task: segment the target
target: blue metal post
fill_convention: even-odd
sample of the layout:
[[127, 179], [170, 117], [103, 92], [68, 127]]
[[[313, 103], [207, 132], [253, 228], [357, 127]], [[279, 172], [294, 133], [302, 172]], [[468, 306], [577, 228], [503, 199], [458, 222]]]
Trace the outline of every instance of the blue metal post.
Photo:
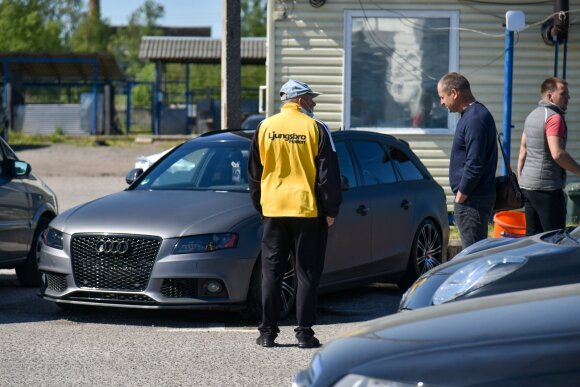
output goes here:
[[185, 95], [186, 117], [186, 126], [184, 130], [185, 134], [189, 134], [188, 132], [190, 125], [191, 121], [190, 112], [190, 93], [189, 89], [190, 69], [189, 64], [185, 64], [185, 83], [186, 81], [185, 90]]
[[155, 102], [155, 115], [154, 132], [155, 136], [160, 134], [160, 115], [161, 111], [160, 90], [160, 86], [161, 82], [160, 77], [161, 76], [160, 72], [161, 62], [156, 60], [155, 65], [155, 96], [154, 94]]
[[[513, 31], [506, 30], [505, 47], [504, 72], [504, 105], [503, 128], [503, 147], [507, 157], [507, 162], [510, 162], [511, 125], [512, 92], [513, 64], [513, 55], [514, 33]], [[503, 164], [503, 174], [507, 175], [507, 166], [505, 162]]]
[[97, 107], [98, 101], [98, 61], [95, 59], [93, 62], [93, 110], [92, 125], [91, 134], [96, 136], [97, 132], [97, 119], [98, 105]]
[[7, 90], [7, 86], [9, 79], [9, 66], [7, 62], [4, 62], [4, 69], [3, 86], [2, 107], [6, 108], [7, 106], [7, 97], [8, 99]]
[[[12, 113], [8, 111], [7, 101], [8, 99], [8, 92], [7, 87], [9, 80], [9, 66], [7, 62], [4, 62], [4, 70], [3, 89], [2, 102], [2, 106], [5, 110], [4, 112], [5, 114], [9, 114]], [[4, 139], [7, 143], [9, 140], [9, 128], [6, 128], [6, 129], [3, 134], [4, 134]]]
[[156, 83], [152, 81], [151, 86], [151, 128], [152, 134], [155, 134], [156, 116], [156, 93]]
[[131, 122], [131, 102], [132, 86], [132, 82], [127, 80], [126, 85], [126, 134], [130, 134]]

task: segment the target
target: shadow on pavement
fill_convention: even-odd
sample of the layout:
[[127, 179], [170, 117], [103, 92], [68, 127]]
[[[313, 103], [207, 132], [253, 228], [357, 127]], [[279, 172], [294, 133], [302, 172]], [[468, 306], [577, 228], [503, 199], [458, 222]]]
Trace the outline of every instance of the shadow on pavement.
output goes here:
[[28, 144], [26, 145], [10, 145], [11, 148], [17, 153], [21, 151], [39, 149], [49, 147], [52, 145], [48, 144]]
[[[40, 289], [24, 288], [20, 286], [14, 273], [4, 270], [0, 275], [0, 325], [59, 320], [73, 324], [83, 323], [163, 327], [168, 328], [211, 328], [222, 327], [255, 330], [258, 324], [257, 319], [250, 318], [237, 311], [205, 310], [167, 310], [118, 308], [91, 306], [67, 305], [61, 307], [52, 302], [41, 299], [38, 295]], [[319, 296], [318, 323], [327, 325], [366, 321], [396, 312], [401, 293], [395, 285], [373, 284], [369, 286]], [[296, 318], [292, 315], [280, 322], [280, 326], [296, 326]]]

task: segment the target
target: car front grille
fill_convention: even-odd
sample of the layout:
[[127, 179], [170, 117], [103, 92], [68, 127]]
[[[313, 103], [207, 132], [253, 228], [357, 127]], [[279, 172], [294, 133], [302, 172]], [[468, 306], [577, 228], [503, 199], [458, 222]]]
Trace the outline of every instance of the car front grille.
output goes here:
[[164, 279], [161, 289], [161, 294], [166, 297], [171, 298], [194, 298], [198, 296], [198, 283], [197, 279]]
[[161, 244], [161, 238], [148, 236], [80, 234], [81, 235], [73, 235], [71, 242], [71, 253], [74, 279], [76, 284], [79, 288], [128, 291], [144, 291], [147, 287], [153, 266]]
[[67, 284], [66, 275], [62, 274], [50, 273], [45, 273], [46, 277], [46, 288], [50, 290], [58, 292], [64, 292], [67, 288]]

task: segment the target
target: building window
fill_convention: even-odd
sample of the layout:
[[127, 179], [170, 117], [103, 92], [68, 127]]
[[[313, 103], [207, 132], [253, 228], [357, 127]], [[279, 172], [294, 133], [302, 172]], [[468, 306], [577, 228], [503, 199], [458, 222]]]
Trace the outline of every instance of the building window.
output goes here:
[[344, 127], [348, 129], [369, 129], [387, 132], [412, 133], [420, 132], [435, 133], [448, 133], [455, 125], [455, 120], [439, 103], [437, 92], [437, 83], [441, 76], [450, 71], [458, 71], [458, 13], [445, 11], [421, 12], [406, 11], [402, 12], [374, 11], [345, 11], [345, 48]]

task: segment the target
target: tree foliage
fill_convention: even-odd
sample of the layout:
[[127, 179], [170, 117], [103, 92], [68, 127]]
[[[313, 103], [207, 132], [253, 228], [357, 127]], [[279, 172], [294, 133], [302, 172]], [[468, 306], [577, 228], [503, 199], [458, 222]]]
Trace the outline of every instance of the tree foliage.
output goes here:
[[0, 51], [38, 51], [59, 50], [63, 48], [61, 39], [62, 23], [58, 20], [50, 15], [50, 1], [32, 0], [13, 0], [0, 2]]
[[251, 37], [266, 37], [267, 1], [265, 0], [242, 0], [240, 4], [241, 12], [241, 30], [242, 36]]
[[107, 20], [102, 20], [99, 13], [96, 15], [92, 15], [84, 14], [81, 18], [78, 26], [72, 34], [70, 38], [70, 47], [73, 51], [80, 52], [102, 52], [107, 51], [112, 32]]
[[[138, 57], [141, 40], [143, 36], [159, 35], [161, 32], [157, 27], [159, 19], [163, 17], [164, 13], [164, 7], [151, 0], [146, 0], [144, 4], [133, 12], [128, 21], [126, 26], [119, 28], [109, 43], [108, 49], [114, 54], [124, 71], [130, 75], [138, 77], [143, 70], [145, 65]], [[149, 74], [151, 70], [145, 70], [145, 73]]]

